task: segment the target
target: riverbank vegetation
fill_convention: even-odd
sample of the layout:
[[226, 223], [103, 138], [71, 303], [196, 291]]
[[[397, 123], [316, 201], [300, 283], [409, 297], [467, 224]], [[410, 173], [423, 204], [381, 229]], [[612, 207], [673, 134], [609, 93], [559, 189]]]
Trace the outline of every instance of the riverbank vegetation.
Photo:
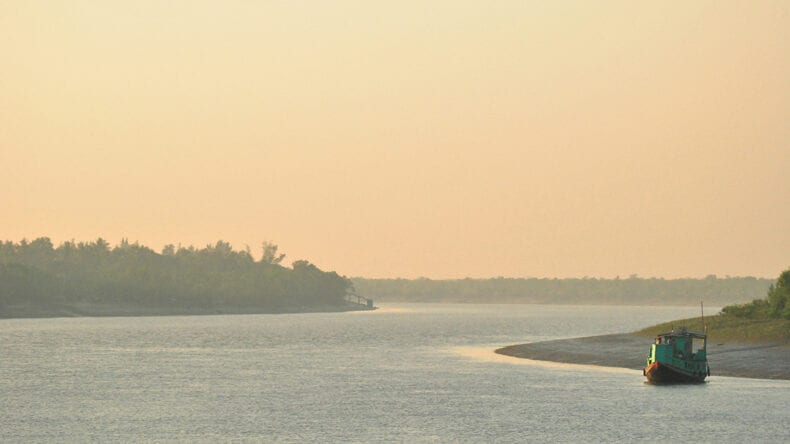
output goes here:
[[782, 273], [775, 283], [770, 286], [766, 298], [762, 299], [756, 299], [749, 303], [727, 306], [722, 309], [722, 313], [731, 315], [739, 318], [754, 319], [781, 319], [790, 320], [790, 268]]
[[502, 278], [486, 279], [434, 280], [423, 278], [411, 280], [403, 279], [376, 279], [352, 278], [355, 288], [362, 294], [383, 302], [423, 302], [577, 304], [644, 305], [697, 305], [701, 299], [710, 306], [718, 306], [749, 301], [763, 296], [773, 280], [750, 277], [723, 277], [709, 276], [702, 279], [678, 279], [644, 278], [631, 276], [627, 278], [603, 279], [592, 278], [564, 279], [533, 278], [525, 279]]
[[[775, 283], [770, 286], [766, 297], [754, 300], [748, 303], [725, 306], [718, 315], [705, 318], [705, 324], [712, 341], [722, 340], [741, 341], [780, 342], [790, 343], [790, 268], [782, 273]], [[638, 332], [639, 335], [651, 336], [684, 326], [691, 330], [703, 331], [702, 318], [697, 318], [680, 320], [653, 326]]]
[[[712, 341], [767, 342], [790, 342], [790, 321], [782, 319], [751, 319], [722, 314], [704, 318], [709, 336]], [[653, 336], [683, 327], [693, 331], [703, 331], [701, 317], [693, 318], [673, 321], [652, 326], [636, 333], [641, 336]]]
[[102, 238], [92, 242], [65, 242], [56, 247], [44, 236], [29, 242], [0, 242], [0, 317], [51, 316], [74, 314], [96, 315], [284, 312], [350, 309], [345, 297], [352, 288], [352, 282], [334, 272], [324, 272], [306, 260], [295, 261], [290, 268], [280, 265], [285, 256], [279, 253], [276, 244], [263, 243], [261, 260], [255, 260], [249, 250], [235, 251], [228, 242], [219, 241], [204, 248], [167, 246], [159, 253], [145, 246], [125, 240], [113, 248]]

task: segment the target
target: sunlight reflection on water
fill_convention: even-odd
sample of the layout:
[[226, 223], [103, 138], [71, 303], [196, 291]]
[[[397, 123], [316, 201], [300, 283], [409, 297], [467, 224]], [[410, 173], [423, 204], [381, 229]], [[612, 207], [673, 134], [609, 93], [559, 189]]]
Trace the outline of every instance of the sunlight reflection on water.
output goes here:
[[393, 314], [414, 313], [418, 311], [413, 308], [399, 307], [389, 306], [384, 307], [379, 307], [374, 310], [367, 310], [347, 312], [350, 314], [368, 314], [366, 315], [375, 314]]
[[629, 374], [640, 374], [639, 371], [625, 368], [578, 364], [563, 363], [547, 361], [527, 359], [504, 355], [495, 352], [494, 349], [487, 347], [451, 347], [447, 351], [461, 356], [479, 361], [502, 363], [517, 365], [539, 366], [541, 367], [562, 370], [590, 370], [602, 372]]

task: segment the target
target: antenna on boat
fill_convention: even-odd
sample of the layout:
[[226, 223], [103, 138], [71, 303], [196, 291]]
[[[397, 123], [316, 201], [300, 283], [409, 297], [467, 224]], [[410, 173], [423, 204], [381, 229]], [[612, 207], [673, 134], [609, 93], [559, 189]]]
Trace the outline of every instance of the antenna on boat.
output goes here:
[[704, 308], [702, 299], [700, 300], [701, 314], [701, 319], [704, 333], [707, 333], [707, 327], [704, 320]]

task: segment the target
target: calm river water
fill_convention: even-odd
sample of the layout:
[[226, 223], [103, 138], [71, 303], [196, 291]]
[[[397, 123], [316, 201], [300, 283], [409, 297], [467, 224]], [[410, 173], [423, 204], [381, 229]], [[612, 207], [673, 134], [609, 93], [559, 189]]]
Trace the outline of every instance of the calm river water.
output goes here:
[[168, 441], [333, 442], [633, 442], [640, 440], [675, 442], [790, 442], [790, 382], [717, 377], [714, 373], [707, 384], [691, 386], [653, 386], [644, 384], [641, 372], [632, 370], [538, 364], [493, 354], [495, 348], [516, 343], [629, 331], [657, 322], [696, 315], [695, 308], [593, 307], [518, 305], [414, 304], [385, 306], [374, 312], [312, 314], [0, 320], [0, 442]]

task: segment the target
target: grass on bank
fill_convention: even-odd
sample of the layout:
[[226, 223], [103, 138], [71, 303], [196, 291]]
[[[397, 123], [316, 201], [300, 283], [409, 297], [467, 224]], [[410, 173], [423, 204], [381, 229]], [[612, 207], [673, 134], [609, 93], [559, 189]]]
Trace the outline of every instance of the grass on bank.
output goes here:
[[[790, 344], [790, 320], [768, 318], [752, 319], [720, 314], [705, 318], [709, 339], [713, 341], [764, 342], [774, 342]], [[697, 317], [688, 319], [678, 320], [652, 326], [636, 332], [637, 335], [650, 337], [684, 327], [692, 331], [703, 331], [701, 318]]]

